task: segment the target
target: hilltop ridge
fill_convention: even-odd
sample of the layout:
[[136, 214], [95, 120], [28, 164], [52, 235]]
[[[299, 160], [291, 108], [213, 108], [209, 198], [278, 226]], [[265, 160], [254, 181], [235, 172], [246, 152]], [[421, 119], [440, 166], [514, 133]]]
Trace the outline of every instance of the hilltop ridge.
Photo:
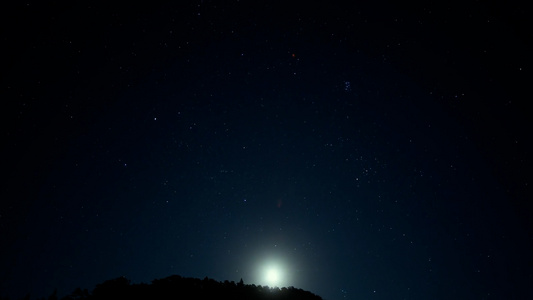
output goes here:
[[[80, 300], [133, 299], [245, 299], [254, 299], [258, 300], [262, 299], [281, 300], [289, 299], [304, 300], [322, 300], [321, 297], [305, 290], [293, 287], [273, 287], [250, 284], [244, 284], [242, 279], [236, 283], [233, 281], [217, 281], [211, 278], [206, 277], [203, 279], [187, 277], [183, 277], [179, 275], [174, 275], [160, 279], [155, 279], [150, 283], [133, 283], [125, 277], [119, 277], [114, 279], [108, 280], [96, 285], [92, 292], [87, 289], [76, 288], [72, 293], [61, 298], [61, 300]], [[47, 300], [54, 300], [59, 299], [56, 290]], [[23, 299], [29, 299], [28, 295]]]

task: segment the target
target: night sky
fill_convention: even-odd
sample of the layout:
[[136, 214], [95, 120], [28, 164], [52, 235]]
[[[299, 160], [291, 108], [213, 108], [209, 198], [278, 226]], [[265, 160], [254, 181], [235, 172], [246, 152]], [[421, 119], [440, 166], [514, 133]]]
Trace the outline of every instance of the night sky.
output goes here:
[[[97, 283], [123, 275], [137, 284], [176, 274], [191, 277], [303, 288], [328, 299], [533, 299], [533, 212], [531, 186], [531, 82], [532, 24], [530, 11], [509, 1], [498, 5], [474, 1], [412, 6], [384, 2], [364, 4], [328, 1], [281, 4], [268, 1], [177, 1], [164, 4], [44, 4], [32, 2], [3, 7], [2, 11], [1, 132], [0, 257], [0, 297], [49, 296], [57, 287], [59, 295], [69, 294], [77, 287], [92, 289]], [[278, 271], [278, 281], [267, 281], [270, 267]]]

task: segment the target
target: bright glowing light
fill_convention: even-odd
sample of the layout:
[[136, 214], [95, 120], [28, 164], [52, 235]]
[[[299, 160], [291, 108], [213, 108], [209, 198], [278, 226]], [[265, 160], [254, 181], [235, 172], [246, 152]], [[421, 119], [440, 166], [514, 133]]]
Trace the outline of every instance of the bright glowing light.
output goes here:
[[263, 268], [262, 269], [262, 284], [269, 285], [267, 286], [273, 287], [283, 285], [284, 281], [284, 272], [282, 267], [277, 263], [271, 262], [266, 264], [265, 264]]
[[252, 258], [252, 263], [250, 263], [251, 271], [254, 270], [250, 275], [250, 279], [248, 282], [258, 285], [265, 286], [283, 288], [281, 287], [295, 286], [293, 271], [294, 267], [293, 262], [282, 255], [281, 251], [263, 251], [258, 252], [256, 256]]
[[280, 278], [280, 273], [278, 269], [273, 267], [268, 269], [267, 268], [266, 274], [266, 278], [265, 278], [267, 283], [272, 286], [276, 286], [279, 284]]

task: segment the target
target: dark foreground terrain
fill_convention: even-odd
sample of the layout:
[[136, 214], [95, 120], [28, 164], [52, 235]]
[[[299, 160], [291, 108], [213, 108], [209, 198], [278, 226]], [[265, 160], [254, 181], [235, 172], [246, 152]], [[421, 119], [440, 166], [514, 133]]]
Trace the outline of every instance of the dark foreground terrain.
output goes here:
[[[174, 275], [166, 278], [153, 280], [151, 284], [142, 283], [136, 284], [131, 284], [130, 280], [124, 277], [109, 280], [97, 285], [91, 293], [88, 289], [77, 288], [71, 294], [60, 298], [64, 300], [93, 299], [120, 299], [124, 300], [133, 299], [148, 299], [152, 300], [163, 299], [245, 299], [257, 300], [262, 299], [281, 300], [285, 299], [298, 300], [321, 300], [322, 298], [308, 291], [292, 287], [285, 287], [281, 288], [264, 286], [251, 284], [244, 284], [242, 279], [238, 283], [226, 281], [220, 282], [205, 277], [204, 279], [182, 277], [178, 275]], [[53, 300], [59, 299], [56, 291], [47, 298]], [[30, 299], [29, 295], [23, 299]]]

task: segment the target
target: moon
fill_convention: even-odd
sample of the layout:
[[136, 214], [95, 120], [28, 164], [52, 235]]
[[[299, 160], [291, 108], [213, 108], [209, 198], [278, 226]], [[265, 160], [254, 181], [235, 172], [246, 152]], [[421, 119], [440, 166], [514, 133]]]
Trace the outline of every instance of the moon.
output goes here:
[[265, 264], [262, 270], [262, 280], [263, 284], [273, 287], [283, 285], [284, 281], [284, 273], [285, 273], [283, 268], [280, 263], [274, 262], [270, 262], [266, 264]]
[[251, 259], [254, 261], [250, 264], [250, 282], [258, 285], [271, 287], [276, 287], [280, 288], [295, 285], [294, 266], [293, 261], [296, 259], [291, 260], [286, 257], [283, 253], [270, 251], [274, 253], [267, 253], [263, 250]]
[[281, 276], [280, 271], [277, 267], [271, 267], [266, 270], [265, 279], [268, 285], [272, 286], [276, 286], [279, 285]]

